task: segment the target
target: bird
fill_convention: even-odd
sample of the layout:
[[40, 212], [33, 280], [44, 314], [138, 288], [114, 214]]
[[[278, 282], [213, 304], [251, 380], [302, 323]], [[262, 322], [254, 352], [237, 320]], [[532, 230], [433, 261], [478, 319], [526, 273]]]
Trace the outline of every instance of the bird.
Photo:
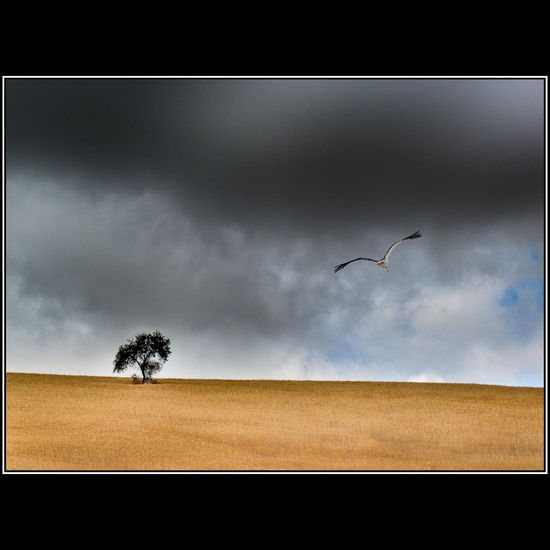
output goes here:
[[412, 239], [416, 239], [422, 237], [421, 231], [416, 231], [415, 233], [399, 240], [395, 242], [391, 245], [382, 259], [378, 260], [362, 257], [356, 258], [347, 262], [338, 265], [334, 267], [334, 273], [338, 272], [350, 263], [360, 260], [363, 260], [375, 262], [377, 265], [385, 269], [389, 273], [388, 262], [389, 256], [395, 247], [405, 240]]

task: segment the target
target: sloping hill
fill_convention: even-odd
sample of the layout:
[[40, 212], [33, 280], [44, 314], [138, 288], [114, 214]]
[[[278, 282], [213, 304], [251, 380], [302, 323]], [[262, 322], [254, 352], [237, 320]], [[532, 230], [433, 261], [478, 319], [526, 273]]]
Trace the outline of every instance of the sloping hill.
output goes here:
[[154, 385], [136, 385], [126, 378], [6, 373], [6, 470], [401, 470], [542, 470], [544, 466], [544, 396], [542, 388], [457, 384], [244, 380], [161, 379]]

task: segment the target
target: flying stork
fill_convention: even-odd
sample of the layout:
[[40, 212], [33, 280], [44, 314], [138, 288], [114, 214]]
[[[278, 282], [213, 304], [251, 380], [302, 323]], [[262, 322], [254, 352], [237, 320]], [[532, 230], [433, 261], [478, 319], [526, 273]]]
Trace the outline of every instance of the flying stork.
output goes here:
[[396, 242], [391, 245], [382, 259], [376, 260], [369, 258], [360, 257], [338, 265], [334, 269], [335, 273], [342, 269], [347, 265], [358, 260], [362, 260], [373, 261], [379, 266], [386, 269], [387, 272], [389, 272], [388, 266], [388, 262], [389, 256], [393, 249], [403, 241], [410, 239], [416, 239], [422, 237], [421, 231], [416, 231], [415, 233]]

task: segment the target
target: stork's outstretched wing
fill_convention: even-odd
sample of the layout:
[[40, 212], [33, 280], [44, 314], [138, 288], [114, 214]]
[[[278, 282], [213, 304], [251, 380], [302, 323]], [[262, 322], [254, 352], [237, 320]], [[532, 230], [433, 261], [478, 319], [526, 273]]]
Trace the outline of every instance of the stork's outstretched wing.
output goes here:
[[420, 231], [416, 231], [416, 232], [409, 236], [402, 239], [402, 240], [413, 239], [419, 238], [422, 237], [422, 233]]
[[383, 258], [383, 260], [387, 261], [391, 252], [393, 251], [393, 249], [403, 241], [409, 239], [413, 239], [420, 238], [422, 235], [420, 231], [417, 231], [411, 235], [400, 240], [392, 244], [387, 251]]
[[358, 260], [365, 260], [372, 261], [376, 262], [377, 261], [369, 258], [359, 257], [344, 263], [335, 266], [334, 271], [335, 273], [340, 270], [342, 269], [350, 263], [354, 262]]
[[387, 261], [392, 250], [402, 242], [402, 240], [399, 240], [391, 245], [389, 249], [387, 251], [383, 258], [383, 260]]

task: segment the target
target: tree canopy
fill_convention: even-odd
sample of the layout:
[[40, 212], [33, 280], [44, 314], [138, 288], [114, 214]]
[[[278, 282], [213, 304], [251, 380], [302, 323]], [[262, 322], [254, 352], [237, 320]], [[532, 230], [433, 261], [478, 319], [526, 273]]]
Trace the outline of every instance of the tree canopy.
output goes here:
[[126, 343], [119, 348], [114, 361], [114, 367], [113, 372], [122, 372], [131, 366], [139, 367], [141, 371], [143, 383], [150, 382], [153, 374], [159, 372], [167, 360], [171, 352], [170, 345], [170, 339], [166, 338], [157, 330], [152, 333], [141, 333], [137, 335], [132, 339], [128, 339]]

